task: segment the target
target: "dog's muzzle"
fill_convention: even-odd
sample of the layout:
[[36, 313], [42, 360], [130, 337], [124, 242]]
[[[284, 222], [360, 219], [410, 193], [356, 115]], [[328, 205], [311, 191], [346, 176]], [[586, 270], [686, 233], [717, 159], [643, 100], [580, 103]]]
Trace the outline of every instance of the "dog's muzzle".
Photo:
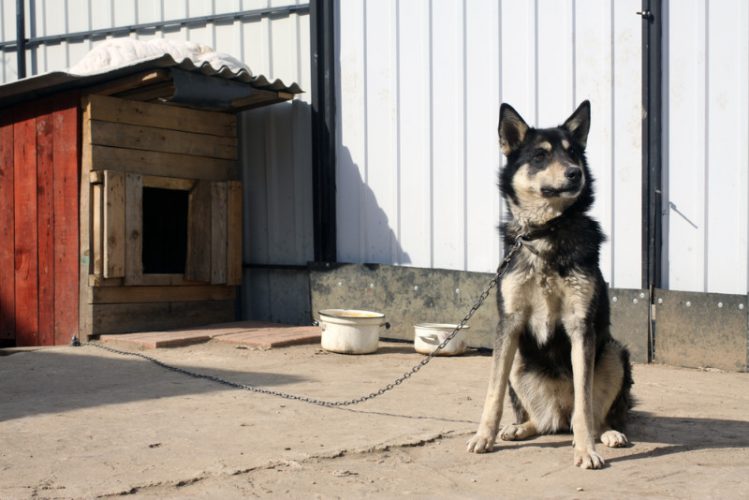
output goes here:
[[577, 195], [581, 189], [584, 183], [583, 176], [583, 172], [581, 168], [577, 166], [569, 166], [565, 169], [564, 176], [566, 183], [561, 187], [542, 187], [541, 192], [544, 197], [555, 197], [567, 195]]

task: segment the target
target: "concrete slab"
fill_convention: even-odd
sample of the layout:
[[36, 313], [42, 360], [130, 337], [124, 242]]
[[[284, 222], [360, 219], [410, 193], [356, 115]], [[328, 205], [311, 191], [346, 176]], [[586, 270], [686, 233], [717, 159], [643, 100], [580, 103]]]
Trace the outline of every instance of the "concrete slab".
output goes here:
[[118, 347], [134, 349], [149, 349], [182, 347], [207, 342], [214, 339], [234, 344], [240, 344], [260, 348], [268, 348], [318, 342], [320, 341], [319, 327], [298, 327], [258, 321], [244, 321], [242, 322], [224, 323], [170, 331], [141, 332], [129, 334], [102, 335], [99, 339], [102, 343]]
[[[610, 466], [598, 472], [574, 468], [570, 434], [547, 436], [520, 442], [499, 442], [492, 454], [466, 454], [464, 441], [475, 432], [484, 397], [490, 362], [489, 356], [472, 355], [436, 359], [406, 382], [378, 398], [350, 408], [331, 409], [269, 395], [231, 389], [206, 379], [190, 378], [141, 359], [117, 355], [90, 346], [49, 348], [0, 356], [0, 498], [91, 498], [126, 495], [136, 498], [618, 498], [743, 498], [749, 487], [749, 375], [642, 365], [634, 366], [634, 394], [639, 401], [627, 434], [634, 445], [620, 449], [598, 448]], [[275, 391], [332, 400], [351, 399], [377, 390], [424, 359], [408, 345], [383, 343], [377, 353], [365, 356], [336, 355], [309, 345], [267, 350], [239, 349], [228, 343], [212, 342], [180, 348], [156, 350], [149, 355], [179, 367]], [[504, 424], [514, 421], [509, 405], [505, 405]]]

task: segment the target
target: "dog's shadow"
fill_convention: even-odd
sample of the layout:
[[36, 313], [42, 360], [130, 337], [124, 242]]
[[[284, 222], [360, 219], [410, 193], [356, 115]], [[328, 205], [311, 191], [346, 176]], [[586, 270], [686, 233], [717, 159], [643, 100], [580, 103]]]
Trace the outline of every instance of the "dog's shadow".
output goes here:
[[[632, 449], [633, 453], [607, 458], [607, 463], [621, 462], [637, 459], [664, 456], [696, 450], [749, 448], [749, 421], [745, 421], [705, 418], [679, 417], [661, 416], [639, 411], [632, 411], [626, 433], [631, 443], [626, 448]], [[529, 439], [525, 444], [542, 448], [563, 448], [572, 446], [572, 434], [560, 433], [554, 439], [550, 437], [542, 437], [540, 441], [535, 441], [536, 437]], [[637, 452], [638, 443], [658, 443], [658, 447], [645, 451]], [[503, 448], [501, 440], [491, 452], [498, 451]], [[599, 443], [598, 448], [604, 447]]]
[[631, 442], [635, 443], [635, 450], [637, 442], [657, 443], [665, 445], [646, 451], [610, 458], [608, 462], [614, 462], [668, 455], [695, 450], [749, 448], [749, 421], [730, 420], [706, 418], [661, 416], [633, 410], [627, 434]]

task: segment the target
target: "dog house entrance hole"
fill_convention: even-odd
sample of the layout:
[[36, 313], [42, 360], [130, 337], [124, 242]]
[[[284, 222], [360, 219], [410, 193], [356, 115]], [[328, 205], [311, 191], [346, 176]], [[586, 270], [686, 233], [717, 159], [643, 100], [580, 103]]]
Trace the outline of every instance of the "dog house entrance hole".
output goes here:
[[188, 220], [189, 192], [181, 190], [143, 187], [143, 231], [142, 246], [143, 272], [151, 274], [159, 273], [178, 274], [184, 274], [186, 264]]

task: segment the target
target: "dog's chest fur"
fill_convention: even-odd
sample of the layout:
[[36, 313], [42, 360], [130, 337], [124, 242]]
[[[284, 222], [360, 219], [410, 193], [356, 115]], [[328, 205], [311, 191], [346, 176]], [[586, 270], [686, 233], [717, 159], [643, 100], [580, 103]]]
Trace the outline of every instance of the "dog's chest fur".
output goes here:
[[502, 279], [501, 289], [503, 304], [503, 313], [507, 315], [519, 315], [526, 324], [529, 332], [533, 335], [540, 346], [545, 344], [556, 329], [572, 320], [585, 318], [594, 292], [594, 286], [590, 279], [581, 272], [571, 271], [562, 276], [559, 271], [550, 266], [544, 255], [549, 250], [546, 241], [541, 240], [528, 244], [522, 248], [511, 271]]

